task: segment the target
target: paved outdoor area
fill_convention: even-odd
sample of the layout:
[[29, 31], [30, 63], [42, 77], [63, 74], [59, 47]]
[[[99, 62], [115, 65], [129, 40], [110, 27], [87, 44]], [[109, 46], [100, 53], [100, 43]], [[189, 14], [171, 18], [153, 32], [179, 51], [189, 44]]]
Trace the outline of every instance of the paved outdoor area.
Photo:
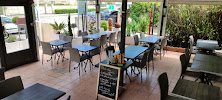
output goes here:
[[[60, 59], [59, 64], [54, 63], [54, 66], [52, 67], [50, 62], [45, 61], [50, 58], [44, 55], [44, 61], [43, 66], [41, 60], [40, 61], [24, 65], [7, 71], [6, 74], [6, 79], [11, 77], [21, 75], [23, 83], [25, 88], [30, 86], [36, 83], [40, 83], [66, 92], [67, 94], [59, 100], [65, 100], [71, 94], [71, 100], [95, 100], [96, 98], [97, 77], [98, 73], [98, 68], [94, 67], [91, 71], [88, 64], [86, 73], [81, 67], [80, 77], [79, 74], [78, 69], [73, 69], [73, 67], [77, 66], [77, 63], [72, 62], [72, 71], [68, 72], [69, 61], [67, 60], [63, 62]], [[145, 69], [143, 71], [143, 82], [141, 83], [140, 77], [130, 73], [130, 69], [129, 67], [128, 72], [133, 81], [130, 83], [128, 77], [125, 77], [126, 83], [125, 87], [126, 91], [119, 97], [119, 100], [159, 100], [160, 94], [159, 87], [157, 81], [158, 76], [163, 72], [167, 72], [169, 80], [169, 92], [171, 92], [176, 84], [176, 83], [179, 78], [181, 72], [181, 68], [180, 64], [179, 57], [182, 53], [168, 51], [164, 57], [160, 60], [160, 56], [154, 56], [154, 70], [150, 69], [149, 74], [146, 74]], [[99, 62], [99, 56], [95, 56], [93, 59], [93, 63], [95, 64]], [[105, 57], [105, 52], [102, 52], [102, 60], [104, 60], [106, 56]], [[222, 89], [222, 84], [215, 84], [216, 86], [220, 86]], [[69, 58], [69, 54], [67, 50], [66, 57]], [[41, 57], [42, 51], [40, 47], [40, 58]], [[184, 78], [187, 79], [194, 80], [194, 79], [187, 77]], [[193, 54], [191, 60], [194, 56]]]

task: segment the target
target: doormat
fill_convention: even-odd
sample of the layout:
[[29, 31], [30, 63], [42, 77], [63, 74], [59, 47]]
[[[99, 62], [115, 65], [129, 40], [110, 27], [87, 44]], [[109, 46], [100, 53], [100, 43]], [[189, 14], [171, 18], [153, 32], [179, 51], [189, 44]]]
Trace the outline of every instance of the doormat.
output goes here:
[[58, 73], [64, 74], [68, 72], [68, 70], [61, 68], [55, 68], [51, 70]]

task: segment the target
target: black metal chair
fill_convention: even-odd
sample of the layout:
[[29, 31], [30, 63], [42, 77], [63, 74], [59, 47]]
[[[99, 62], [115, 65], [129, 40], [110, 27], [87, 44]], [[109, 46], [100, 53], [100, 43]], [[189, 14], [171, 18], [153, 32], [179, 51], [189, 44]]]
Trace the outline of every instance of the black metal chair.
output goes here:
[[180, 78], [182, 78], [183, 80], [184, 76], [187, 76], [192, 77], [197, 79], [194, 81], [196, 81], [201, 77], [201, 73], [192, 71], [187, 71], [188, 61], [185, 54], [183, 54], [180, 56], [181, 68], [181, 73]]
[[83, 38], [83, 36], [87, 36], [89, 34], [87, 32], [83, 32], [81, 33], [82, 37], [83, 43], [88, 43], [88, 38]]
[[[100, 40], [91, 40], [90, 42], [90, 46], [98, 47], [96, 49], [92, 50], [88, 53], [87, 54], [89, 57], [89, 59], [92, 59], [93, 56], [99, 55], [100, 61], [101, 63], [101, 53], [100, 55], [101, 51]], [[91, 61], [91, 63], [92, 63], [92, 62]]]
[[[147, 50], [149, 50], [148, 53], [148, 60], [147, 58], [148, 66], [148, 72], [149, 70], [149, 64], [152, 60], [153, 71], [154, 69], [154, 63], [153, 59], [154, 49], [154, 45], [153, 45]], [[136, 57], [137, 60], [142, 60], [143, 55], [139, 55], [141, 56]]]
[[106, 53], [108, 57], [108, 51], [111, 50], [112, 50], [114, 54], [115, 50], [114, 46], [110, 46], [106, 48]]
[[43, 51], [42, 56], [42, 65], [43, 63], [44, 54], [47, 55], [51, 56], [50, 60], [47, 60], [47, 62], [51, 60], [51, 66], [53, 66], [53, 64], [52, 59], [53, 61], [52, 56], [55, 55], [55, 59], [56, 57], [56, 55], [55, 54], [61, 51], [62, 50], [54, 49], [53, 49], [51, 45], [49, 44], [51, 43], [45, 42], [41, 42], [42, 46], [42, 51], [43, 49], [42, 53]]
[[167, 44], [167, 38], [165, 38], [161, 41], [161, 45], [160, 46], [156, 46], [156, 49], [160, 51], [160, 59], [161, 61], [161, 56], [163, 52], [163, 58], [166, 50], [164, 52], [164, 48]]
[[169, 87], [168, 77], [166, 72], [162, 73], [158, 78], [158, 81], [160, 89], [160, 100], [184, 100], [184, 99], [172, 96], [168, 95]]
[[189, 63], [191, 55], [191, 53], [189, 49], [190, 48], [186, 48], [185, 50], [185, 54], [188, 61], [188, 66], [186, 67], [191, 67], [192, 65], [192, 63]]
[[138, 35], [135, 35], [134, 38], [134, 42], [135, 44], [133, 45], [139, 45], [139, 39]]
[[149, 52], [151, 51], [149, 50], [147, 51], [142, 55], [142, 59], [139, 61], [133, 61], [133, 65], [132, 63], [133, 66], [141, 69], [140, 73], [141, 75], [141, 83], [142, 81], [142, 69], [145, 68], [146, 68], [146, 73], [147, 71], [147, 63], [148, 57], [147, 57]]
[[5, 68], [1, 67], [0, 70], [0, 81], [5, 80], [5, 76], [4, 71], [5, 73]]
[[[69, 48], [70, 58], [69, 67], [69, 71], [70, 73], [71, 61], [77, 62], [75, 63], [78, 63], [78, 66], [77, 66], [79, 69], [79, 76], [80, 74], [80, 68], [83, 64], [84, 61], [87, 60], [87, 55], [84, 55], [80, 56], [79, 51], [78, 49], [73, 48]], [[86, 62], [85, 65], [86, 67]], [[76, 68], [75, 66], [74, 69]]]
[[17, 77], [13, 77], [5, 80], [0, 81], [0, 90], [1, 88], [0, 93], [0, 99], [2, 99], [19, 91], [23, 90], [24, 88], [22, 81], [20, 76], [15, 76]]

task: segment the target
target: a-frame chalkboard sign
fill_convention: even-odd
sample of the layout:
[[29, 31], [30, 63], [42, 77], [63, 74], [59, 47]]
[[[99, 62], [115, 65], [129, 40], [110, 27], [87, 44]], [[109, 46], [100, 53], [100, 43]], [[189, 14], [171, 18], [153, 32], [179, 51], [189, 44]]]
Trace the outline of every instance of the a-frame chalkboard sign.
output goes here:
[[98, 96], [111, 100], [117, 100], [118, 96], [119, 85], [120, 75], [120, 70], [122, 70], [118, 67], [113, 66], [104, 64], [102, 64], [100, 62], [99, 67], [97, 83], [97, 99], [98, 97]]

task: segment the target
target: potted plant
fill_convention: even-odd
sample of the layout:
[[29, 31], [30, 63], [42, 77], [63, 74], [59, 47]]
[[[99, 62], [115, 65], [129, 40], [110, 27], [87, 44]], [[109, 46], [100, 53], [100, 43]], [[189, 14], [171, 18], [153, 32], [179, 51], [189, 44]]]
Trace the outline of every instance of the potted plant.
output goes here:
[[60, 33], [66, 26], [63, 22], [59, 24], [56, 22], [54, 23], [56, 24], [49, 24], [52, 26], [55, 31], [57, 31], [56, 34], [60, 34]]
[[141, 15], [139, 19], [139, 26], [138, 24], [139, 28], [139, 31], [143, 33], [147, 32], [149, 24], [149, 17], [144, 16], [146, 15]]
[[68, 33], [65, 35], [69, 36], [73, 36], [71, 24], [70, 19], [70, 14], [69, 12], [68, 19]]
[[138, 23], [134, 20], [132, 20], [131, 25], [131, 30], [133, 34], [137, 34], [135, 33], [139, 31]]
[[105, 22], [105, 18], [101, 23], [101, 28], [104, 28], [104, 31], [107, 31], [108, 27], [108, 25], [106, 21]]

